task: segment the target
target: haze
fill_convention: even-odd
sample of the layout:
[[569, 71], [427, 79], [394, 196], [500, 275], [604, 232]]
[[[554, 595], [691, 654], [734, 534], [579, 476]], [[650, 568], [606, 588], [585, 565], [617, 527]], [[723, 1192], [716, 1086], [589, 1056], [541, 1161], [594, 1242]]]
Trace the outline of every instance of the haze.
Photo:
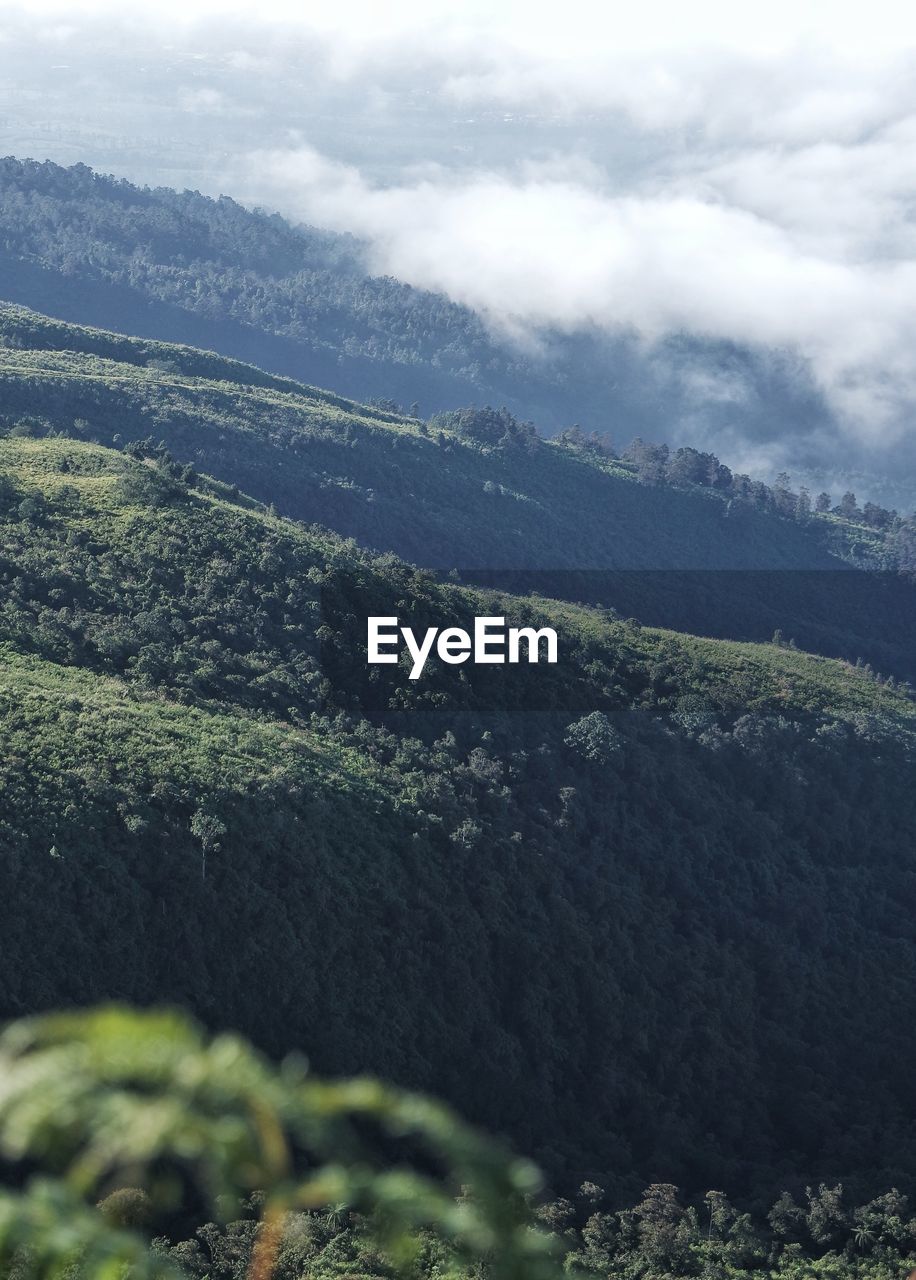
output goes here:
[[[682, 334], [797, 358], [800, 379], [816, 388], [825, 410], [817, 435], [824, 470], [868, 471], [880, 489], [895, 483], [912, 507], [916, 381], [916, 241], [912, 177], [916, 124], [916, 18], [890, 6], [770, 5], [753, 20], [738, 6], [653, 4], [594, 12], [592, 6], [372, 4], [260, 5], [253, 23], [249, 6], [208, 3], [157, 5], [155, 21], [125, 5], [44, 3], [5, 7], [0, 41], [0, 124], [6, 153], [87, 164], [139, 181], [221, 192], [366, 241], [369, 267], [463, 301], [519, 343], [538, 344], [553, 330], [635, 331], [649, 350], [667, 335]], [[811, 434], [791, 420], [775, 423], [765, 439], [731, 435], [728, 460], [764, 471], [785, 465], [811, 469]], [[741, 399], [742, 390], [708, 370], [698, 378], [694, 396]]]

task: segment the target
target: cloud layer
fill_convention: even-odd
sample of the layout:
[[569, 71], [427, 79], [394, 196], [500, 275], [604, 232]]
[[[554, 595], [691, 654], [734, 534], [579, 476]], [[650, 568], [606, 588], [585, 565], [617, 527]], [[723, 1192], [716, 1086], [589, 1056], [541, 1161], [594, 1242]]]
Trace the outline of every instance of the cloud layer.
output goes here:
[[890, 443], [906, 429], [906, 410], [916, 392], [916, 352], [910, 338], [916, 319], [916, 271], [909, 194], [904, 177], [890, 165], [901, 139], [881, 134], [862, 146], [821, 145], [801, 151], [748, 148], [731, 157], [711, 156], [704, 165], [679, 163], [661, 178], [656, 173], [622, 192], [600, 169], [559, 159], [505, 173], [429, 170], [396, 184], [373, 185], [353, 167], [329, 159], [309, 147], [270, 150], [248, 157], [233, 183], [311, 222], [353, 232], [369, 241], [374, 270], [449, 294], [520, 338], [550, 327], [630, 328], [649, 341], [680, 332], [752, 345], [790, 348], [805, 356], [849, 431]]
[[[106, 31], [123, 79], [132, 59], [155, 72], [159, 133], [185, 119], [192, 144], [225, 157], [199, 181], [304, 220], [366, 238], [374, 269], [440, 291], [479, 310], [494, 325], [532, 343], [546, 328], [633, 330], [648, 343], [679, 332], [788, 352], [805, 361], [850, 441], [889, 448], [910, 440], [916, 399], [916, 74], [916, 14], [879, 0], [871, 5], [778, 0], [755, 12], [716, 0], [649, 0], [640, 6], [538, 3], [340, 0], [334, 6], [263, 0], [253, 21], [250, 6], [228, 0], [172, 0], [128, 14], [111, 0], [33, 0], [19, 9], [19, 29], [54, 47], [78, 47], [82, 32]], [[83, 81], [81, 109], [92, 109], [92, 85]]]

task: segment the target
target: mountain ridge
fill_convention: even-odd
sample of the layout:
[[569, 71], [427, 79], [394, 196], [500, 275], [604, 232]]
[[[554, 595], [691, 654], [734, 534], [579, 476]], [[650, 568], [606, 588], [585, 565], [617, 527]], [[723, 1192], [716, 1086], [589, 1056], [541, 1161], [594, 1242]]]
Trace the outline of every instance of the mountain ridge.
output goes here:
[[[53, 321], [9, 305], [0, 307], [0, 381], [6, 430], [22, 434], [55, 432], [111, 444], [161, 440], [178, 459], [293, 517], [332, 527], [342, 535], [440, 572], [451, 571], [523, 594], [528, 591], [609, 607], [652, 624], [740, 639], [769, 640], [777, 630], [811, 651], [868, 662], [887, 675], [912, 677], [916, 630], [912, 588], [892, 570], [891, 543], [886, 533], [828, 515], [792, 520], [706, 487], [639, 484], [636, 467], [583, 444], [542, 441], [510, 416], [474, 414], [424, 422], [375, 409], [189, 348], [132, 339]], [[854, 573], [843, 554], [889, 564], [887, 574]]]

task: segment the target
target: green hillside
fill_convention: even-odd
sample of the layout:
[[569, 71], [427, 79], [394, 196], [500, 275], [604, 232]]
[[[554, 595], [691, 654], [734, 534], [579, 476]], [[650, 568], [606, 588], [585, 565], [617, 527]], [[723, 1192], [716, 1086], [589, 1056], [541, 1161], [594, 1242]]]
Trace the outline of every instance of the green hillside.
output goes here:
[[[57, 433], [104, 443], [165, 442], [175, 459], [235, 486], [283, 514], [321, 525], [424, 566], [486, 576], [490, 585], [599, 604], [650, 623], [726, 637], [766, 641], [778, 630], [807, 650], [869, 662], [881, 672], [907, 678], [915, 675], [916, 614], [912, 589], [895, 573], [895, 549], [886, 533], [827, 514], [799, 522], [705, 487], [640, 484], [634, 467], [580, 444], [542, 441], [514, 420], [457, 417], [431, 425], [358, 405], [204, 352], [65, 325], [7, 305], [0, 310], [0, 405], [7, 431], [19, 438]], [[848, 561], [880, 567], [886, 572], [855, 572]]]
[[[0, 700], [2, 1015], [106, 997], [183, 1002], [213, 1024], [236, 1024], [273, 1053], [304, 1046], [322, 1071], [364, 1070], [437, 1092], [544, 1163], [558, 1186], [590, 1176], [621, 1196], [663, 1177], [695, 1191], [725, 1184], [738, 1195], [768, 1196], [790, 1181], [840, 1175], [856, 1188], [881, 1190], [916, 1173], [907, 1043], [916, 1004], [916, 966], [909, 943], [916, 887], [910, 837], [916, 817], [912, 778], [916, 709], [908, 694], [854, 667], [778, 646], [715, 642], [656, 630], [562, 601], [486, 595], [268, 513], [171, 464], [77, 441], [16, 436], [0, 441]], [[377, 610], [425, 627], [488, 613], [557, 626], [561, 658], [556, 667], [431, 667], [414, 683], [403, 668], [365, 666], [364, 616]]]
[[160, 435], [175, 455], [298, 518], [328, 523], [344, 534], [430, 565], [485, 569], [667, 569], [828, 568], [841, 566], [810, 532], [747, 508], [730, 517], [720, 495], [637, 486], [631, 467], [523, 434], [501, 447], [386, 414], [195, 349], [132, 339], [54, 321], [6, 304], [0, 311], [0, 384], [6, 416], [33, 415], [70, 434], [78, 420], [85, 434], [109, 444], [115, 433], [128, 440]]

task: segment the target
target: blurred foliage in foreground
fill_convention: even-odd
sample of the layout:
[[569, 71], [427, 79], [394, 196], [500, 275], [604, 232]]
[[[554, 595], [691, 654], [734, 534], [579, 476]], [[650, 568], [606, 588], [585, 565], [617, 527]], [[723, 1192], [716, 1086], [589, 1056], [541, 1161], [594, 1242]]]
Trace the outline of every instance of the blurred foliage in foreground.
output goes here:
[[180, 1014], [111, 1008], [19, 1021], [0, 1038], [0, 1138], [7, 1184], [0, 1192], [0, 1275], [6, 1280], [385, 1280], [403, 1276], [416, 1280], [557, 1280], [563, 1273], [640, 1280], [731, 1280], [901, 1280], [916, 1264], [916, 1219], [905, 1195], [893, 1190], [857, 1208], [846, 1204], [841, 1186], [806, 1187], [804, 1194], [783, 1193], [762, 1220], [741, 1211], [719, 1190], [685, 1206], [671, 1184], [653, 1184], [634, 1207], [610, 1212], [602, 1189], [587, 1181], [572, 1198], [535, 1202], [540, 1180], [531, 1165], [510, 1159], [435, 1103], [364, 1078], [329, 1084], [309, 1077], [301, 1061], [288, 1060], [277, 1070], [234, 1034], [209, 1038]]
[[307, 1076], [304, 1063], [289, 1059], [277, 1070], [236, 1035], [208, 1037], [178, 1013], [109, 1009], [47, 1016], [13, 1024], [0, 1039], [0, 1147], [19, 1188], [0, 1190], [0, 1274], [26, 1280], [35, 1277], [89, 1277], [98, 1280], [186, 1275], [165, 1242], [150, 1243], [137, 1228], [190, 1202], [222, 1222], [243, 1196], [257, 1211], [239, 1274], [262, 1280], [275, 1275], [295, 1214], [321, 1208], [327, 1217], [356, 1215], [372, 1234], [389, 1274], [414, 1274], [428, 1232], [434, 1233], [438, 1276], [463, 1273], [485, 1259], [488, 1275], [509, 1280], [555, 1276], [555, 1240], [533, 1223], [528, 1202], [539, 1181], [531, 1165], [508, 1158], [437, 1104], [364, 1078], [329, 1084]]

